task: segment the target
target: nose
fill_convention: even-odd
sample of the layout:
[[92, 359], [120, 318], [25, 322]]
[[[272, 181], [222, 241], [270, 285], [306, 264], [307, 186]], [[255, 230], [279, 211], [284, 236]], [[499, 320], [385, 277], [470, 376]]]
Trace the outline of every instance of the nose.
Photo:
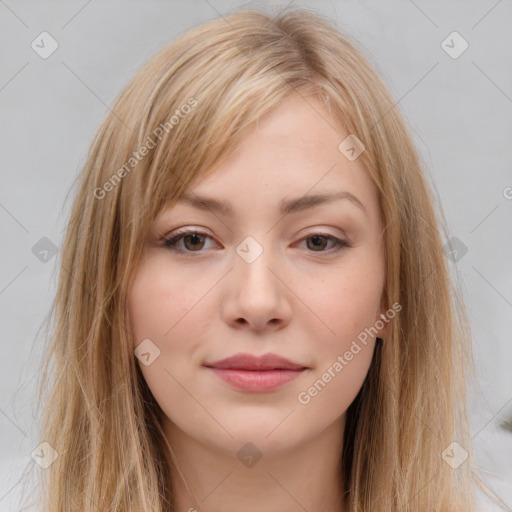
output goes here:
[[291, 291], [287, 282], [290, 280], [283, 268], [273, 255], [271, 250], [263, 248], [261, 254], [254, 260], [241, 256], [237, 253], [234, 257], [233, 268], [227, 279], [222, 314], [225, 321], [235, 328], [240, 329], [245, 327], [258, 332], [279, 330], [289, 323], [292, 312], [290, 300]]

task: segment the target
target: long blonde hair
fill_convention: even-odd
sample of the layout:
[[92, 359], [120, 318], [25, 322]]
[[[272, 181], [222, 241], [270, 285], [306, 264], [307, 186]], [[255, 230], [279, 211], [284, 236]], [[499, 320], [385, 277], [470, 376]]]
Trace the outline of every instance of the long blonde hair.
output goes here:
[[[162, 430], [162, 412], [148, 388], [134, 358], [126, 298], [139, 263], [148, 228], [161, 209], [177, 200], [192, 182], [213, 171], [229, 156], [258, 118], [287, 99], [293, 91], [307, 99], [315, 95], [366, 147], [360, 157], [376, 187], [385, 230], [387, 272], [384, 292], [388, 306], [397, 302], [403, 306], [383, 344], [377, 344], [365, 383], [347, 412], [340, 482], [349, 493], [352, 511], [474, 511], [471, 473], [475, 472], [466, 409], [466, 380], [475, 380], [469, 325], [459, 293], [451, 280], [442, 247], [444, 218], [434, 212], [436, 200], [425, 177], [422, 164], [404, 122], [387, 89], [366, 58], [330, 21], [315, 13], [303, 9], [284, 12], [275, 19], [258, 11], [239, 11], [191, 29], [163, 49], [142, 68], [122, 92], [95, 137], [79, 181], [61, 253], [58, 289], [51, 312], [52, 327], [42, 366], [38, 399], [44, 408], [39, 439], [50, 444], [59, 456], [47, 469], [41, 470], [44, 512], [150, 511], [159, 512], [174, 510], [166, 450], [170, 449]], [[446, 460], [446, 451], [455, 441], [469, 457], [455, 469]]]

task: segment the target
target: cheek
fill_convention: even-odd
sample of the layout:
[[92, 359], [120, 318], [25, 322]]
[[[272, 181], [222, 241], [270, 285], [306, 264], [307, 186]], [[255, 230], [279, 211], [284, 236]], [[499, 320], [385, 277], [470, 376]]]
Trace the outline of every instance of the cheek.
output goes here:
[[[168, 417], [179, 423], [183, 418], [188, 419], [198, 412], [182, 384], [190, 381], [190, 373], [194, 365], [193, 355], [197, 345], [197, 340], [201, 339], [200, 329], [207, 330], [208, 322], [198, 322], [198, 316], [201, 312], [197, 287], [191, 286], [190, 279], [169, 272], [166, 265], [156, 259], [141, 266], [138, 271], [128, 298], [128, 305], [133, 334], [133, 346], [134, 350], [144, 340], [149, 339], [155, 345], [149, 345], [149, 353], [158, 354], [147, 366], [141, 361], [136, 361], [153, 396]], [[180, 411], [176, 418], [176, 410]]]
[[308, 298], [307, 303], [313, 313], [321, 320], [320, 324], [324, 333], [322, 337], [326, 342], [318, 345], [325, 355], [342, 350], [347, 350], [353, 340], [373, 326], [378, 318], [384, 282], [384, 277], [382, 269], [382, 262], [378, 259], [368, 249], [368, 255], [360, 251], [356, 257], [346, 258], [336, 269], [332, 269], [319, 279], [318, 276], [312, 277], [303, 293]]
[[141, 266], [137, 274], [129, 298], [130, 316], [134, 334], [134, 347], [145, 338], [153, 339], [161, 348], [169, 345], [183, 326], [187, 323], [194, 304], [197, 300], [196, 294], [191, 291], [193, 288], [171, 272], [165, 270], [165, 265], [155, 261]]
[[163, 333], [171, 327], [170, 322], [171, 317], [163, 314], [168, 307], [163, 292], [163, 288], [157, 274], [145, 268], [141, 268], [136, 277], [129, 299], [129, 305], [130, 315], [134, 336], [133, 342], [135, 347], [144, 339], [148, 338], [154, 341], [160, 346], [158, 342], [162, 337]]
[[[367, 375], [374, 354], [375, 340], [369, 329], [374, 326], [382, 294], [383, 276], [360, 261], [338, 269], [330, 274], [330, 278], [325, 280], [320, 289], [313, 284], [308, 290], [309, 303], [327, 327], [321, 329], [324, 334], [320, 339], [318, 334], [310, 339], [315, 339], [316, 366], [311, 376], [300, 390], [297, 399], [312, 429], [317, 428], [314, 417], [321, 418], [320, 423], [327, 425], [345, 412], [357, 395]], [[374, 268], [379, 269], [378, 261]]]

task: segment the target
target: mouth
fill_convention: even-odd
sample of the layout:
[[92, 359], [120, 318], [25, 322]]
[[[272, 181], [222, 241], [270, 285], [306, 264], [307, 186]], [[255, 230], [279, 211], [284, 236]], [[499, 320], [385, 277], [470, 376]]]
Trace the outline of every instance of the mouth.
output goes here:
[[246, 391], [257, 392], [269, 391], [274, 390], [294, 380], [310, 368], [274, 354], [269, 354], [259, 357], [248, 354], [238, 354], [229, 358], [211, 363], [207, 363], [202, 366], [208, 368], [217, 376], [233, 387]]

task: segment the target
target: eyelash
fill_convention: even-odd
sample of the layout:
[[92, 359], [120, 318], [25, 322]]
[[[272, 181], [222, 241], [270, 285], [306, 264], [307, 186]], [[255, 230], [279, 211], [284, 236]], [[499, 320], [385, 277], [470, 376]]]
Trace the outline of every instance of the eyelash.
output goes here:
[[[175, 247], [179, 241], [188, 235], [195, 235], [212, 239], [212, 237], [205, 233], [197, 230], [183, 230], [185, 231], [178, 232], [171, 237], [164, 239], [164, 247], [177, 253], [193, 255], [195, 253], [201, 254], [205, 250], [190, 251]], [[322, 237], [334, 242], [335, 246], [329, 250], [319, 251], [311, 251], [309, 252], [328, 253], [337, 252], [345, 248], [352, 247], [348, 242], [339, 239], [328, 233], [316, 232], [310, 234], [302, 239], [302, 241], [312, 237]]]

